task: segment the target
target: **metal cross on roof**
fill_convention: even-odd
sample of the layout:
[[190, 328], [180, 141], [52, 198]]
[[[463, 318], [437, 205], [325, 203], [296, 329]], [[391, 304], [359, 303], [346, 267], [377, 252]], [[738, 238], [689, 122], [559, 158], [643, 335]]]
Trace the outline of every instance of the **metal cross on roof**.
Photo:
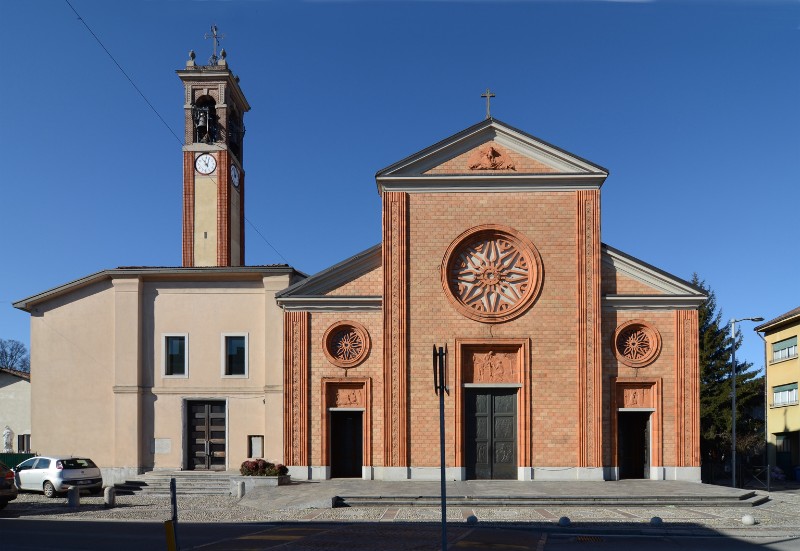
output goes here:
[[490, 119], [491, 118], [490, 111], [490, 99], [496, 96], [495, 95], [495, 94], [491, 92], [489, 88], [487, 88], [486, 92], [482, 94], [481, 93], [481, 97], [486, 98], [486, 119]]
[[219, 45], [219, 40], [224, 39], [225, 35], [224, 34], [220, 35], [217, 34], [217, 26], [214, 24], [212, 24], [211, 29], [211, 34], [205, 32], [204, 39], [212, 38], [214, 43], [212, 56], [209, 59], [209, 65], [217, 65], [218, 60], [217, 49]]

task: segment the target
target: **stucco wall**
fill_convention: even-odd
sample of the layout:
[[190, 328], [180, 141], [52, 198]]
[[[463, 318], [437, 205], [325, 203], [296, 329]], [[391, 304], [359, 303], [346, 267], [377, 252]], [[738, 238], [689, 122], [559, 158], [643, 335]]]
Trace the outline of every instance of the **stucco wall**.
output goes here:
[[14, 433], [14, 438], [12, 443], [13, 449], [17, 451], [17, 435], [31, 434], [31, 381], [0, 371], [0, 434], [8, 425]]
[[[227, 403], [226, 465], [235, 470], [247, 457], [248, 435], [265, 435], [265, 457], [280, 460], [282, 452], [282, 313], [273, 300], [275, 292], [289, 285], [289, 274], [273, 276], [250, 275], [238, 278], [222, 277], [189, 280], [124, 278], [96, 283], [34, 307], [31, 320], [32, 369], [37, 373], [32, 390], [33, 448], [42, 453], [63, 453], [89, 456], [104, 469], [132, 471], [186, 467], [186, 403], [190, 400], [219, 400]], [[247, 335], [248, 372], [246, 377], [223, 377], [223, 334]], [[187, 334], [187, 377], [165, 377], [162, 363], [164, 334]]]
[[114, 395], [112, 390], [114, 383], [114, 294], [110, 282], [104, 281], [89, 286], [35, 307], [31, 313], [31, 367], [33, 375], [31, 390], [31, 448], [41, 454], [69, 454], [90, 456], [100, 467], [112, 467], [114, 462]]

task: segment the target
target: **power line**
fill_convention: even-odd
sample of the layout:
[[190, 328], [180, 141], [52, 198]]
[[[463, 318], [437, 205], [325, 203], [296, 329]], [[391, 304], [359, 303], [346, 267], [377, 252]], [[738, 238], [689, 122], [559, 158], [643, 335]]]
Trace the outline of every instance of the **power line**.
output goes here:
[[72, 5], [69, 0], [65, 0], [65, 1], [75, 14], [77, 17], [111, 59], [134, 88], [168, 130], [175, 138], [178, 142], [182, 144], [182, 140], [178, 137], [159, 113], [123, 68], [105, 46], [99, 38], [82, 18]]
[[[153, 112], [178, 142], [183, 146], [183, 142], [172, 129], [128, 74], [85, 21], [82, 17], [72, 5], [69, 0], [65, 1], [81, 22], [126, 78], [147, 104]], [[275, 253], [288, 264], [290, 264], [288, 260], [270, 243], [253, 223], [245, 217], [246, 221]], [[221, 151], [222, 147], [215, 145]], [[216, 180], [212, 177], [215, 184], [217, 184]]]

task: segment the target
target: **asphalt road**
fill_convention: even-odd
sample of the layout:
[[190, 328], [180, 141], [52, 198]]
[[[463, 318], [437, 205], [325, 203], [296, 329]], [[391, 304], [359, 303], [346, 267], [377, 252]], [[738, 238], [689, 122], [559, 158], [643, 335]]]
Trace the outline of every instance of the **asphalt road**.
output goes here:
[[[363, 551], [374, 550], [399, 551], [434, 551], [442, 549], [440, 527], [437, 523], [293, 523], [260, 524], [252, 523], [185, 523], [178, 526], [180, 550], [229, 551], [252, 551], [264, 549], [284, 549], [288, 551], [333, 550]], [[800, 551], [800, 539], [771, 537], [739, 538], [662, 535], [562, 534], [521, 529], [448, 524], [449, 550], [546, 551], [632, 550], [665, 551], [754, 551], [759, 550], [782, 551]], [[125, 551], [162, 550], [167, 548], [163, 524], [151, 522], [82, 521], [2, 519], [0, 523], [0, 548], [4, 551], [79, 551], [102, 550]]]

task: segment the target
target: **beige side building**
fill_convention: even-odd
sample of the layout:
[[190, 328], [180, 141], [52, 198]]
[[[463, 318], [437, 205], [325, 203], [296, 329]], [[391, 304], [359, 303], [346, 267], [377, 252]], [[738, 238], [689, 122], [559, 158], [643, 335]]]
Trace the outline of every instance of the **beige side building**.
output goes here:
[[248, 456], [280, 459], [282, 452], [282, 382], [281, 378], [282, 314], [275, 303], [274, 294], [298, 279], [298, 274], [285, 265], [256, 267], [160, 268], [128, 268], [103, 271], [18, 302], [15, 306], [31, 313], [31, 363], [36, 376], [31, 396], [32, 447], [41, 454], [59, 453], [89, 456], [103, 468], [106, 484], [152, 469], [236, 469]]

